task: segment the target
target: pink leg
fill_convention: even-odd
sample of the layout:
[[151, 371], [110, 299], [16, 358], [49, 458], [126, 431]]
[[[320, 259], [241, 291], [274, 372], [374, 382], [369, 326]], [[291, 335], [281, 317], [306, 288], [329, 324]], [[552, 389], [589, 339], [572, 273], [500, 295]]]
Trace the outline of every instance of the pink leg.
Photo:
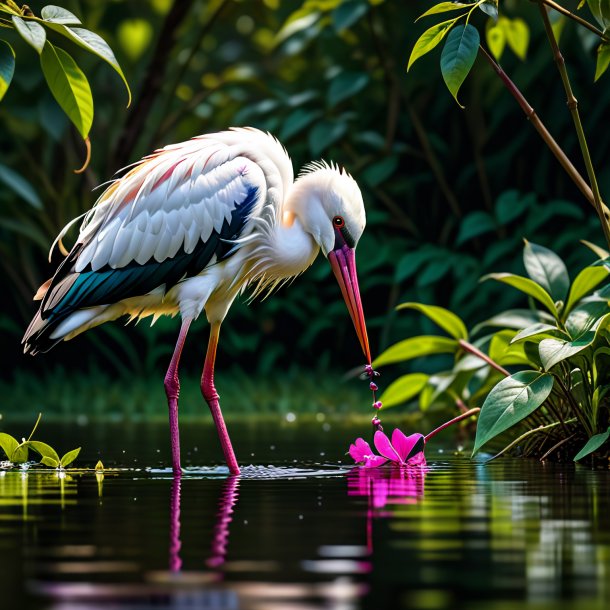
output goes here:
[[191, 323], [191, 319], [184, 319], [182, 324], [179, 335], [171, 361], [165, 377], [164, 384], [168, 401], [169, 413], [172, 456], [172, 463], [174, 474], [181, 474], [179, 429], [178, 422], [178, 401], [180, 386], [178, 375], [178, 365], [187, 334]]
[[231, 474], [238, 475], [240, 471], [231, 443], [219, 404], [219, 396], [214, 385], [214, 367], [220, 327], [220, 323], [216, 322], [211, 325], [210, 336], [201, 382], [201, 391], [211, 411], [219, 436], [224, 455]]

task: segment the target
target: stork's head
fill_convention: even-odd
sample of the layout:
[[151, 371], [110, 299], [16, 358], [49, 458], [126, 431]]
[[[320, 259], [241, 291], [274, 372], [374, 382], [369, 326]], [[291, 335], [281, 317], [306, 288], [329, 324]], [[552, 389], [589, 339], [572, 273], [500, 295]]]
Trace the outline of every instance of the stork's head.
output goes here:
[[323, 253], [328, 259], [339, 285], [367, 361], [371, 362], [370, 350], [356, 272], [355, 249], [365, 227], [366, 221], [362, 194], [355, 180], [346, 172], [336, 166], [323, 163], [313, 163], [306, 167], [295, 183], [295, 190], [302, 195], [303, 208], [297, 212], [304, 227], [319, 245]]

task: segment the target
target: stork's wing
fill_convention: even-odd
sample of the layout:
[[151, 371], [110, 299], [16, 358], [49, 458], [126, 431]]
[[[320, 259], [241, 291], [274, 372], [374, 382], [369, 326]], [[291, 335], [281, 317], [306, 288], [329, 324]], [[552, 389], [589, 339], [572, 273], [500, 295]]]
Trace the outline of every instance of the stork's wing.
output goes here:
[[128, 173], [109, 187], [85, 219], [75, 246], [57, 271], [42, 302], [40, 312], [43, 319], [67, 313], [79, 308], [112, 303], [130, 297], [143, 295], [164, 284], [166, 290], [184, 278], [198, 274], [209, 264], [226, 257], [233, 249], [232, 241], [248, 233], [247, 221], [253, 215], [260, 213], [269, 196], [269, 177], [257, 163], [240, 153], [240, 149], [214, 139], [201, 138], [164, 149], [146, 158]]

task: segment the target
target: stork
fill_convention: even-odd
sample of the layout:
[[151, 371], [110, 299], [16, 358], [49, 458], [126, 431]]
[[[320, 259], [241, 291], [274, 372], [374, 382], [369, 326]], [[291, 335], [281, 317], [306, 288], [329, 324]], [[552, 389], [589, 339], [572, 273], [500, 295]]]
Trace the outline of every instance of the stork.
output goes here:
[[54, 242], [51, 253], [73, 223], [83, 218], [77, 240], [51, 279], [44, 283], [33, 298], [42, 302], [23, 338], [24, 351], [33, 355], [96, 326], [126, 315], [133, 319], [181, 314], [181, 328], [164, 382], [168, 402], [173, 471], [181, 473], [178, 419], [179, 361], [190, 325], [204, 310], [210, 325], [210, 334], [201, 381], [201, 391], [211, 411], [230, 473], [239, 475], [239, 468], [221, 411], [213, 376], [220, 327], [235, 297], [251, 286], [254, 296], [271, 291], [310, 267], [320, 250], [329, 261], [338, 282], [368, 364], [371, 360], [355, 265], [355, 249], [365, 227], [365, 212], [361, 192], [355, 180], [338, 166], [320, 161], [306, 165], [294, 181], [292, 162], [283, 146], [271, 135], [253, 128], [234, 128], [227, 131], [204, 135], [156, 151], [133, 165], [122, 177], [112, 180], [90, 211], [66, 225]]

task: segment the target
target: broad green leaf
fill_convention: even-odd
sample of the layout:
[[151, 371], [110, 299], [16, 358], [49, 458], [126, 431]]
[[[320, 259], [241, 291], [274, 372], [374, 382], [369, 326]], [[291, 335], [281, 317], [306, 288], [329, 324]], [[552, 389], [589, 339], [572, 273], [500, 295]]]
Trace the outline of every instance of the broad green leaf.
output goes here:
[[511, 309], [496, 315], [476, 325], [471, 331], [471, 335], [475, 335], [482, 329], [489, 326], [496, 327], [505, 327], [520, 330], [533, 324], [543, 321], [552, 322], [554, 318], [545, 312], [526, 309]]
[[516, 334], [511, 341], [513, 343], [542, 335], [559, 333], [568, 337], [555, 326], [543, 323], [536, 323], [529, 326]]
[[117, 38], [125, 54], [134, 62], [138, 60], [147, 50], [153, 37], [154, 33], [152, 25], [146, 19], [127, 19], [120, 23], [117, 30]]
[[553, 13], [550, 14], [551, 20], [551, 27], [556, 40], [559, 43], [562, 34], [566, 24], [567, 20], [565, 16], [555, 12], [556, 18], [553, 19]]
[[66, 25], [76, 25], [81, 24], [81, 21], [71, 12], [61, 7], [52, 5], [49, 5], [42, 8], [41, 13], [41, 17], [46, 21]]
[[56, 100], [84, 139], [87, 139], [93, 120], [93, 101], [90, 86], [84, 74], [70, 55], [61, 49], [55, 47], [47, 42], [41, 55], [41, 67], [50, 90]]
[[15, 438], [10, 435], [6, 433], [0, 433], [0, 447], [4, 452], [8, 460], [10, 461], [12, 455], [19, 445], [19, 442]]
[[598, 323], [610, 310], [610, 306], [607, 300], [603, 299], [591, 300], [583, 303], [572, 309], [565, 322], [566, 329], [572, 339], [577, 338], [586, 332], [595, 328]]
[[48, 456], [43, 456], [40, 461], [43, 465], [48, 466], [52, 468], [56, 468], [59, 466], [59, 462], [53, 458]]
[[564, 319], [574, 307], [579, 300], [590, 292], [607, 277], [610, 272], [605, 266], [589, 266], [582, 270], [576, 277], [571, 287], [566, 305], [563, 312]]
[[399, 165], [399, 159], [398, 155], [391, 155], [372, 164], [362, 171], [360, 175], [363, 181], [368, 185], [374, 187], [382, 183], [392, 175]]
[[415, 43], [408, 61], [407, 72], [415, 61], [435, 48], [442, 40], [458, 18], [455, 18], [450, 20], [437, 24], [424, 32]]
[[610, 28], [610, 0], [587, 0], [588, 7], [603, 31]]
[[438, 306], [428, 305], [417, 303], [409, 302], [398, 305], [396, 310], [409, 309], [417, 310], [422, 313], [446, 331], [450, 335], [457, 340], [462, 339], [466, 340], [468, 337], [468, 332], [462, 320], [457, 315], [446, 309]]
[[435, 336], [417, 336], [401, 341], [390, 347], [374, 360], [373, 366], [381, 366], [394, 363], [401, 362], [427, 355], [446, 353], [454, 353], [458, 346], [457, 341], [445, 337]]
[[405, 402], [419, 394], [428, 381], [429, 376], [421, 373], [412, 373], [401, 377], [389, 385], [379, 398], [385, 408], [391, 407]]
[[492, 279], [509, 285], [532, 297], [542, 303], [556, 318], [557, 314], [557, 310], [553, 301], [549, 294], [543, 288], [533, 281], [528, 278], [508, 273], [495, 273], [482, 277], [481, 281]]
[[545, 289], [555, 301], [565, 301], [569, 289], [570, 283], [568, 272], [564, 263], [560, 257], [552, 251], [542, 246], [526, 241], [525, 245], [523, 259], [526, 270], [530, 278]]
[[498, 22], [504, 30], [506, 35], [506, 40], [509, 46], [520, 59], [525, 60], [529, 43], [530, 32], [526, 22], [520, 18], [510, 19], [505, 17], [501, 17]]
[[589, 438], [587, 442], [574, 458], [574, 461], [578, 461], [600, 448], [610, 437], [610, 426], [606, 432], [595, 435]]
[[282, 125], [282, 129], [280, 137], [281, 141], [286, 140], [294, 136], [306, 128], [321, 115], [321, 110], [309, 110], [302, 108], [297, 108], [292, 113], [287, 116]]
[[16, 29], [23, 39], [40, 54], [42, 52], [46, 39], [46, 31], [37, 21], [25, 20], [17, 16], [11, 16]]
[[459, 102], [457, 97], [458, 91], [473, 65], [477, 55], [480, 41], [478, 30], [470, 24], [464, 25], [458, 25], [449, 33], [441, 55], [441, 70], [444, 81], [457, 103], [463, 108]]
[[490, 342], [489, 349], [489, 356], [493, 361], [502, 366], [521, 365], [532, 365], [524, 350], [524, 346], [518, 343], [516, 344], [512, 342], [515, 335], [515, 330], [503, 330], [494, 334]]
[[505, 225], [514, 220], [524, 213], [529, 207], [536, 203], [536, 195], [531, 193], [526, 195], [521, 194], [518, 190], [511, 189], [503, 192], [497, 199], [495, 207], [496, 218], [501, 225]]
[[548, 397], [553, 387], [553, 377], [547, 373], [540, 373], [536, 371], [520, 371], [500, 381], [489, 393], [482, 407], [478, 421], [473, 456], [477, 453], [488, 441], [516, 424], [534, 412]]
[[348, 0], [350, 1], [345, 1], [335, 8], [332, 14], [332, 20], [335, 31], [340, 32], [350, 28], [364, 16], [369, 11], [369, 3], [362, 0]]
[[315, 125], [310, 131], [308, 140], [311, 153], [316, 158], [329, 147], [342, 137], [344, 136], [348, 129], [348, 123], [338, 120], [334, 121], [328, 120], [322, 120]]
[[601, 43], [597, 49], [597, 53], [596, 68], [594, 80], [596, 82], [605, 72], [610, 64], [610, 43]]
[[496, 20], [498, 19], [498, 0], [484, 0], [479, 6], [480, 10], [481, 10], [493, 19]]
[[0, 163], [0, 183], [2, 183], [34, 208], [40, 210], [44, 207], [37, 192], [27, 180], [15, 171], [4, 164]]
[[49, 445], [43, 442], [39, 441], [27, 441], [27, 445], [33, 449], [42, 456], [53, 459], [59, 464], [59, 457], [56, 451]]
[[456, 240], [456, 244], [460, 245], [469, 240], [479, 235], [490, 232], [495, 231], [496, 227], [494, 220], [489, 213], [482, 211], [474, 211], [465, 216], [460, 223], [459, 231]]
[[3, 40], [0, 40], [0, 101], [3, 99], [9, 87], [13, 77], [15, 68], [15, 54], [11, 45], [7, 42]]
[[495, 23], [488, 21], [485, 32], [487, 44], [492, 54], [497, 61], [501, 59], [506, 43], [506, 35], [504, 30], [499, 23]]
[[547, 371], [560, 362], [577, 354], [590, 346], [595, 337], [595, 331], [588, 331], [580, 337], [570, 342], [558, 339], [543, 339], [539, 345], [539, 353], [543, 366]]
[[440, 2], [429, 9], [418, 17], [416, 21], [426, 16], [467, 8], [473, 7], [475, 3], [467, 4], [456, 2]]
[[15, 464], [20, 464], [24, 463], [28, 461], [28, 449], [27, 444], [20, 444], [14, 451], [11, 457], [10, 456], [10, 461]]
[[129, 86], [122, 70], [112, 50], [106, 42], [98, 35], [84, 28], [70, 27], [64, 25], [53, 23], [48, 23], [49, 27], [59, 33], [68, 38], [83, 48], [99, 57], [107, 63], [119, 74], [125, 85], [128, 95], [128, 101], [127, 106], [131, 105], [131, 92]]
[[363, 72], [343, 71], [333, 79], [328, 90], [327, 100], [329, 107], [333, 107], [356, 94], [365, 88], [369, 81], [369, 76]]
[[77, 458], [81, 450], [80, 447], [66, 453], [61, 459], [60, 464], [63, 468], [67, 467], [70, 464]]

